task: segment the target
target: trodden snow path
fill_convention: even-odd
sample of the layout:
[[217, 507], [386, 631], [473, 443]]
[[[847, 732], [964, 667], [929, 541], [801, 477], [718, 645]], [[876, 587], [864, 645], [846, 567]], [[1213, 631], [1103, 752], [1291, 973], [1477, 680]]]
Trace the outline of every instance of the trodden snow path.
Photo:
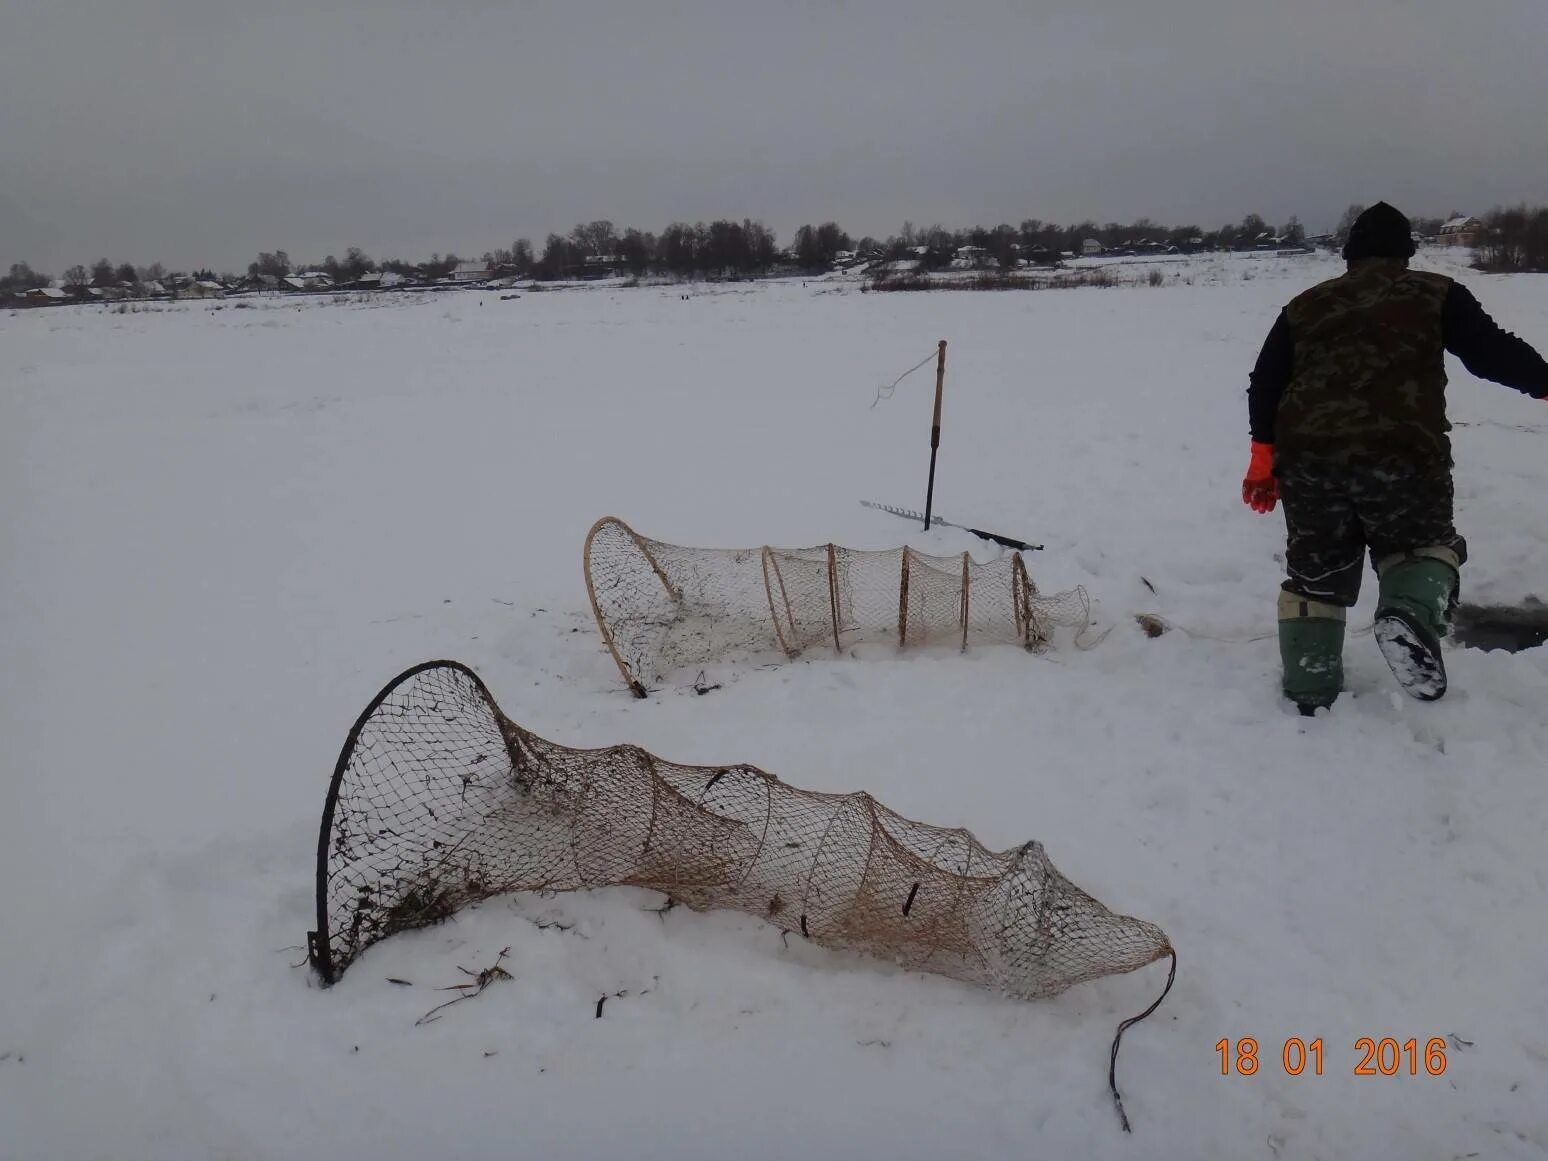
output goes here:
[[[1329, 262], [1207, 258], [1170, 267], [1162, 289], [863, 295], [852, 282], [577, 290], [345, 302], [264, 298], [123, 314], [79, 307], [0, 314], [0, 739], [0, 1158], [789, 1157], [1422, 1157], [1548, 1155], [1548, 852], [1548, 652], [1448, 651], [1452, 692], [1433, 706], [1403, 698], [1368, 635], [1349, 641], [1347, 694], [1329, 715], [1304, 721], [1279, 702], [1275, 643], [1213, 640], [1271, 632], [1282, 524], [1241, 506], [1246, 374], [1279, 305], [1337, 267]], [[642, 891], [502, 899], [374, 947], [329, 991], [298, 966], [311, 913], [316, 826], [328, 775], [350, 722], [391, 675], [441, 655], [473, 665], [513, 719], [568, 746], [634, 742], [677, 762], [749, 761], [811, 789], [866, 790], [911, 817], [971, 829], [993, 848], [1036, 837], [1066, 874], [1107, 904], [1165, 927], [1181, 957], [1172, 997], [1126, 1037], [1118, 1075], [1135, 1135], [1122, 1135], [1105, 1086], [1112, 1028], [1160, 991], [1164, 964], [1031, 1004], [817, 950], [747, 917], [668, 911]], [[931, 386], [921, 373], [873, 408], [877, 390], [942, 339], [951, 342], [936, 505], [955, 518], [1047, 545], [1027, 561], [1043, 589], [1086, 585], [1110, 634], [1095, 650], [891, 653], [710, 670], [722, 689], [695, 697], [690, 672], [643, 703], [630, 698], [591, 624], [579, 563], [586, 528], [607, 512], [678, 544], [900, 544], [983, 557], [994, 548], [958, 530], [919, 531], [856, 500], [922, 504]], [[1465, 594], [1487, 604], [1548, 596], [1548, 408], [1452, 369], [1459, 521], [1472, 546]], [[1463, 274], [1502, 324], [1547, 344], [1548, 280]], [[1354, 1076], [1365, 1038], [1448, 1038], [1445, 1075]], [[420, 1027], [421, 1016], [506, 949], [511, 976]], [[1279, 1052], [1289, 1037], [1324, 1040], [1324, 1075], [1287, 1076]], [[1217, 1041], [1252, 1036], [1262, 1045], [1257, 1075], [1222, 1077]], [[1197, 631], [1147, 639], [1129, 619], [1139, 611]], [[1370, 590], [1350, 623], [1370, 623]]]

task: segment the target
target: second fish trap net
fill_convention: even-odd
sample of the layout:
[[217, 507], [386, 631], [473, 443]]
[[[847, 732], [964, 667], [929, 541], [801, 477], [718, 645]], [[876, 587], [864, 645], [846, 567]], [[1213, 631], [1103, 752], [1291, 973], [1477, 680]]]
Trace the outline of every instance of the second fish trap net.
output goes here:
[[869, 552], [842, 547], [717, 549], [679, 546], [643, 537], [618, 518], [606, 516], [593, 526], [585, 541], [584, 566], [587, 588], [601, 635], [630, 688], [640, 697], [673, 670], [718, 661], [734, 654], [776, 651], [792, 658], [812, 649], [847, 650], [863, 643], [890, 642], [900, 647], [986, 643], [1017, 644], [1032, 650], [1047, 648], [1058, 628], [1072, 629], [1078, 643], [1090, 627], [1090, 600], [1082, 588], [1044, 596], [1033, 582], [1019, 551], [980, 563], [965, 553], [954, 556], [929, 555], [907, 547]]

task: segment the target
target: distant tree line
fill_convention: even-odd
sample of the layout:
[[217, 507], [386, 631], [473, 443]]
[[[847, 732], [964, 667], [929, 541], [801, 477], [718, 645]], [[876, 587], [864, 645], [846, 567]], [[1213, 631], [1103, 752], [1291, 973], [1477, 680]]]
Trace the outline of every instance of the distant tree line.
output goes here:
[[[846, 257], [862, 263], [909, 260], [921, 271], [946, 267], [968, 246], [981, 253], [985, 264], [1010, 268], [1024, 262], [1052, 263], [1094, 241], [1105, 250], [1173, 248], [1184, 251], [1246, 249], [1305, 243], [1306, 232], [1295, 216], [1276, 228], [1256, 213], [1216, 228], [1162, 224], [1145, 217], [1129, 223], [1084, 221], [1063, 225], [1030, 218], [1019, 223], [951, 229], [938, 224], [917, 228], [909, 221], [888, 238], [865, 237], [855, 240], [834, 221], [800, 226], [788, 248], [780, 249], [774, 231], [755, 219], [670, 224], [658, 234], [629, 227], [620, 231], [607, 219], [578, 224], [567, 234], [549, 234], [539, 252], [527, 238], [483, 254], [481, 263], [495, 273], [549, 280], [622, 273], [668, 277], [727, 279], [754, 277], [776, 270], [820, 272]], [[352, 245], [341, 260], [332, 254], [315, 263], [293, 262], [285, 251], [263, 252], [247, 268], [248, 280], [270, 281], [319, 270], [340, 286], [381, 270], [428, 282], [448, 276], [462, 261], [456, 254], [434, 254], [429, 261], [376, 260]], [[1486, 219], [1485, 241], [1478, 247], [1478, 266], [1489, 271], [1548, 271], [1548, 208], [1495, 209]], [[89, 266], [74, 265], [62, 273], [64, 287], [84, 295], [89, 288], [156, 285], [170, 276], [160, 263], [142, 267], [101, 259]], [[0, 277], [0, 292], [24, 291], [51, 284], [50, 277], [19, 261]], [[1328, 243], [1340, 246], [1364, 205], [1349, 205]], [[1438, 235], [1445, 218], [1415, 218], [1414, 231], [1423, 237]], [[190, 276], [234, 285], [242, 281], [239, 275], [200, 269]]]
[[1497, 272], [1548, 272], [1548, 207], [1520, 207], [1495, 209], [1484, 219], [1485, 227], [1484, 242], [1477, 248], [1477, 265], [1480, 269]]
[[834, 221], [800, 226], [788, 248], [781, 251], [774, 232], [757, 220], [719, 220], [708, 223], [674, 223], [658, 233], [618, 228], [606, 219], [578, 225], [567, 235], [549, 234], [540, 253], [525, 239], [482, 256], [489, 267], [543, 280], [583, 276], [590, 270], [683, 277], [729, 278], [755, 276], [774, 268], [813, 271], [829, 269], [842, 255], [863, 263], [910, 258], [925, 270], [950, 264], [962, 247], [977, 247], [1006, 268], [1029, 255], [1052, 262], [1092, 238], [1106, 248], [1145, 243], [1195, 248], [1226, 248], [1259, 243], [1269, 237], [1280, 243], [1299, 244], [1306, 234], [1295, 217], [1277, 230], [1256, 214], [1241, 221], [1207, 232], [1194, 225], [1168, 228], [1145, 218], [1131, 224], [1086, 222], [1065, 226], [1029, 219], [1019, 224], [951, 230], [936, 224], [919, 230], [907, 221], [898, 233], [883, 239], [867, 236], [857, 241]]
[[[760, 222], [746, 219], [693, 224], [673, 223], [657, 234], [629, 228], [619, 232], [609, 220], [578, 224], [568, 235], [550, 234], [539, 254], [528, 239], [517, 239], [510, 248], [485, 252], [482, 264], [493, 272], [549, 280], [625, 271], [637, 276], [649, 273], [675, 277], [734, 278], [756, 276], [782, 265], [815, 270], [831, 268], [837, 256], [853, 249], [850, 237], [833, 222], [800, 227], [791, 252], [780, 252], [774, 231]], [[371, 272], [394, 272], [413, 279], [432, 281], [447, 277], [463, 260], [455, 254], [434, 254], [428, 262], [413, 263], [398, 259], [374, 260], [359, 247], [348, 247], [342, 260], [331, 254], [317, 262], [295, 262], [285, 250], [262, 252], [247, 266], [247, 280], [272, 282], [303, 273], [322, 272], [335, 284], [348, 284]], [[141, 286], [169, 277], [161, 264], [139, 269], [102, 260], [91, 267], [72, 266], [62, 274], [65, 287], [72, 290], [128, 284]], [[23, 291], [51, 284], [50, 277], [18, 262], [0, 280], [0, 291]], [[200, 270], [192, 276], [234, 285], [243, 281], [239, 275]]]
[[278, 280], [293, 275], [316, 272], [325, 273], [335, 283], [353, 282], [370, 273], [391, 272], [405, 276], [432, 279], [444, 277], [462, 261], [455, 254], [433, 255], [430, 261], [417, 264], [398, 259], [374, 260], [359, 247], [348, 247], [342, 262], [331, 254], [317, 263], [293, 262], [285, 251], [263, 252], [248, 267], [248, 277], [254, 279], [266, 278]]
[[[760, 222], [746, 219], [669, 225], [658, 234], [629, 227], [620, 232], [610, 220], [599, 220], [579, 224], [567, 235], [549, 234], [539, 254], [527, 239], [519, 239], [509, 248], [488, 252], [482, 257], [489, 267], [546, 280], [583, 276], [593, 272], [627, 272], [637, 277], [649, 273], [680, 277], [738, 278], [766, 272], [782, 262], [774, 232]], [[832, 256], [813, 255], [814, 264], [831, 264]], [[830, 227], [835, 236], [842, 234], [835, 226]]]
[[857, 245], [861, 256], [894, 259], [916, 258], [920, 269], [927, 270], [948, 266], [964, 247], [970, 247], [994, 265], [1009, 269], [1021, 262], [1052, 264], [1068, 253], [1080, 254], [1090, 240], [1106, 251], [1202, 250], [1239, 249], [1302, 244], [1307, 234], [1295, 216], [1276, 229], [1258, 214], [1249, 214], [1239, 223], [1230, 223], [1215, 229], [1205, 229], [1196, 224], [1166, 225], [1145, 217], [1129, 223], [1084, 221], [1063, 225], [1031, 218], [1017, 225], [977, 226], [964, 230], [949, 230], [937, 224], [919, 230], [906, 221], [899, 233], [881, 241], [866, 237]]
[[[146, 267], [136, 267], [129, 263], [115, 264], [105, 258], [89, 267], [77, 264], [63, 271], [62, 282], [66, 288], [77, 289], [126, 285], [143, 285], [166, 277], [166, 271], [159, 263]], [[52, 280], [47, 274], [35, 271], [25, 262], [11, 264], [7, 274], [0, 276], [0, 291], [23, 291], [49, 286]]]

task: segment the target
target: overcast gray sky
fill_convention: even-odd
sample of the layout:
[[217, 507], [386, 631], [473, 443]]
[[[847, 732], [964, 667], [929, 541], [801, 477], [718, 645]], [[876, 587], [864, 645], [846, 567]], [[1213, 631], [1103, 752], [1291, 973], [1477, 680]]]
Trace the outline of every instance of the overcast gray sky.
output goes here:
[[311, 261], [358, 244], [373, 256], [424, 259], [435, 251], [474, 255], [601, 217], [655, 231], [673, 220], [761, 217], [786, 243], [799, 223], [833, 218], [855, 235], [888, 235], [902, 224], [1152, 219], [1211, 227], [1256, 211], [1277, 224], [1295, 212], [1311, 227], [1330, 226], [1346, 203], [1386, 198], [1413, 215], [1484, 211], [1498, 202], [1548, 201], [1548, 0], [441, 0], [0, 0], [0, 267], [21, 259], [50, 272], [95, 259], [241, 270], [263, 248]]

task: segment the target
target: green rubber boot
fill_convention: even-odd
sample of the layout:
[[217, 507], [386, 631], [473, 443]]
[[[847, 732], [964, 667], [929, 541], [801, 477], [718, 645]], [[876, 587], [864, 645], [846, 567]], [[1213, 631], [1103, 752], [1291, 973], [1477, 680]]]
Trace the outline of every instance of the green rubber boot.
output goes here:
[[1455, 552], [1446, 547], [1428, 547], [1382, 559], [1378, 564], [1380, 592], [1374, 628], [1377, 642], [1396, 679], [1408, 694], [1422, 700], [1436, 700], [1446, 693], [1447, 680], [1441, 644], [1450, 627], [1450, 615], [1458, 594], [1460, 560]]
[[1283, 672], [1283, 692], [1307, 717], [1333, 704], [1343, 686], [1342, 656], [1347, 612], [1344, 607], [1309, 599], [1283, 590], [1278, 601], [1279, 638]]

